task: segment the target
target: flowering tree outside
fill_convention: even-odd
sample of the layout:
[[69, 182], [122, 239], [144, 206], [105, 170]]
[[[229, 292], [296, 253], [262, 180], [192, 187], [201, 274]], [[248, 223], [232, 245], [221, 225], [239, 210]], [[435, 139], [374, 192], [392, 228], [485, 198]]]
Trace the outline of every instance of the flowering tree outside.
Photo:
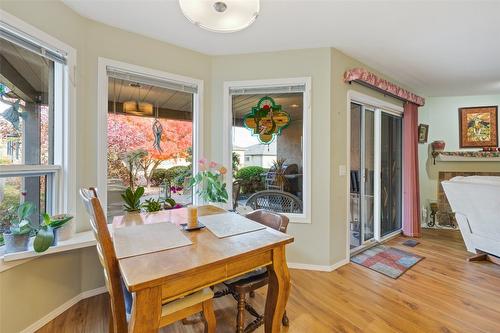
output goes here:
[[108, 116], [108, 178], [120, 178], [124, 184], [130, 185], [129, 173], [129, 169], [123, 157], [135, 151], [141, 150], [140, 157], [134, 170], [131, 170], [134, 178], [144, 177], [143, 181], [147, 187], [149, 187], [152, 174], [160, 165], [164, 161], [176, 161], [180, 159], [190, 159], [190, 153], [189, 149], [192, 145], [192, 122], [166, 119], [158, 119], [163, 128], [163, 133], [161, 139], [161, 152], [154, 148], [153, 145], [155, 139], [152, 127], [155, 120], [154, 118], [126, 115], [119, 115], [110, 113]]

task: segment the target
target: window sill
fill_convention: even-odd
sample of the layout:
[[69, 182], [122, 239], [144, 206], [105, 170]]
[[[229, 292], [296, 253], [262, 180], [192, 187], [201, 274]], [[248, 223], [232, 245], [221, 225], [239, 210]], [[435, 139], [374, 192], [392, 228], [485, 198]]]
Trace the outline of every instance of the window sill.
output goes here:
[[[93, 246], [97, 243], [92, 231], [78, 232], [70, 240], [61, 241], [55, 246], [51, 247], [46, 251], [42, 253], [38, 253], [33, 250], [26, 251], [6, 254], [4, 254], [4, 246], [0, 247], [0, 272], [7, 270], [41, 256], [57, 253]], [[31, 243], [29, 248], [32, 248]]]

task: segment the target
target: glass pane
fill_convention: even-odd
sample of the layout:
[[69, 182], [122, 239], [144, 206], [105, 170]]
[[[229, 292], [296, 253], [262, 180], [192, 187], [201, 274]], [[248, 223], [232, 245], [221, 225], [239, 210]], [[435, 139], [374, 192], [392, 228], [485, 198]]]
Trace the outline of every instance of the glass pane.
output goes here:
[[26, 202], [30, 202], [34, 204], [35, 210], [30, 218], [31, 222], [36, 225], [41, 221], [41, 215], [47, 212], [47, 180], [48, 176], [45, 175], [41, 176], [19, 177], [0, 177], [0, 234], [7, 228], [9, 227], [11, 220], [15, 217], [16, 210], [20, 203]]
[[382, 236], [386, 235], [401, 228], [401, 212], [402, 180], [402, 122], [401, 118], [382, 113], [381, 122], [381, 232]]
[[374, 118], [374, 111], [366, 109], [364, 114], [365, 118], [364, 131], [364, 148], [363, 173], [364, 187], [362, 205], [362, 223], [363, 221], [364, 242], [374, 237], [374, 153], [375, 155], [374, 146], [374, 127], [375, 123]]
[[4, 165], [13, 164], [53, 164], [52, 152], [53, 124], [53, 102], [54, 62], [15, 45], [0, 38], [0, 55], [3, 59], [0, 72], [0, 164]]
[[[272, 192], [263, 197], [264, 193], [254, 197], [258, 201], [252, 201], [255, 207], [264, 208], [278, 212], [299, 213], [303, 212], [303, 112], [303, 94], [299, 93], [268, 94], [232, 95], [232, 108], [233, 118], [232, 137], [233, 175], [235, 183], [233, 187], [233, 201], [236, 202], [235, 207], [247, 205], [247, 200], [254, 194], [267, 190]], [[263, 143], [258, 133], [244, 125], [244, 117], [252, 111], [252, 107], [256, 107], [260, 99], [266, 96], [271, 97], [290, 117], [290, 123], [281, 130], [281, 134], [276, 136], [270, 143]], [[273, 124], [275, 120], [270, 120], [268, 124]], [[262, 120], [260, 126], [264, 129]]]
[[360, 198], [360, 182], [361, 160], [361, 115], [362, 109], [361, 105], [352, 103], [351, 106], [351, 158], [350, 182], [351, 186], [350, 197], [350, 247], [354, 248], [362, 244], [361, 233], [361, 226], [360, 215], [361, 211]]
[[153, 199], [165, 199], [169, 197], [175, 200], [176, 204], [185, 205], [192, 203], [192, 192], [187, 186], [192, 176], [193, 110], [193, 94], [118, 79], [110, 78], [108, 88], [108, 190], [107, 194], [108, 218], [123, 214], [123, 202], [121, 195], [128, 186], [145, 186], [145, 194], [142, 200]]

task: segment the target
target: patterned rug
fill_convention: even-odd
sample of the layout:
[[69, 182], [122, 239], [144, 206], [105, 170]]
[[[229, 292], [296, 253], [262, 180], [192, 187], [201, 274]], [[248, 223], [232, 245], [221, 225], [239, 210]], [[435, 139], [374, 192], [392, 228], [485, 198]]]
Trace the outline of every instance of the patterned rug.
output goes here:
[[351, 261], [355, 263], [366, 267], [390, 277], [396, 279], [413, 266], [424, 258], [423, 257], [401, 250], [395, 248], [382, 245], [378, 245], [362, 252], [352, 257]]

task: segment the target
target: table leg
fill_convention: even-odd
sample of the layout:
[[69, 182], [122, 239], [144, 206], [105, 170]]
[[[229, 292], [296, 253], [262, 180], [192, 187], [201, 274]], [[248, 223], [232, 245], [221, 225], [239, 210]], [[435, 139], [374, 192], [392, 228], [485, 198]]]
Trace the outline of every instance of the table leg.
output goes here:
[[161, 314], [161, 296], [162, 296], [160, 287], [155, 287], [153, 288], [149, 288], [137, 291], [134, 296], [131, 317], [129, 324], [129, 333], [157, 333], [158, 331]]
[[284, 246], [273, 249], [273, 264], [268, 268], [269, 274], [269, 280], [266, 304], [265, 309], [265, 333], [279, 333], [281, 329], [281, 323], [290, 291], [290, 276], [287, 265]]

